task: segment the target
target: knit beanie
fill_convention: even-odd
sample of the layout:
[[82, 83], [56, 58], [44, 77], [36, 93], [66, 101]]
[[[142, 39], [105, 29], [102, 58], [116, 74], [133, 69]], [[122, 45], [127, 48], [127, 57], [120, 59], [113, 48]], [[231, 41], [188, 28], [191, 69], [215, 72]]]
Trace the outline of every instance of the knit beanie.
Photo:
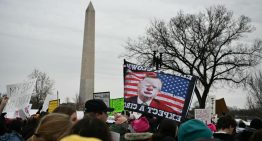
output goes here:
[[199, 120], [194, 119], [187, 121], [180, 125], [178, 132], [178, 141], [194, 141], [201, 138], [212, 138], [212, 133], [210, 129], [201, 121]]
[[217, 130], [215, 125], [211, 123], [207, 125], [209, 129], [213, 132], [216, 132]]
[[139, 133], [143, 132], [147, 132], [148, 131], [150, 127], [149, 122], [146, 117], [139, 117], [141, 118], [132, 121], [131, 124], [131, 125], [135, 132], [139, 132]]

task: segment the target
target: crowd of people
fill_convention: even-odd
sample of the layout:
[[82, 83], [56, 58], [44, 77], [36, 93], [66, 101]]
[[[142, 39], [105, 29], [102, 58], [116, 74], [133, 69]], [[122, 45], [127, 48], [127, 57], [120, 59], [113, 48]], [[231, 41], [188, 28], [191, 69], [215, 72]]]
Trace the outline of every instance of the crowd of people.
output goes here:
[[224, 115], [219, 118], [216, 123], [212, 123], [208, 125], [201, 121], [196, 119], [189, 119], [180, 123], [170, 119], [161, 118], [155, 117], [149, 114], [143, 113], [138, 119], [131, 113], [127, 111], [123, 111], [122, 113], [114, 113], [114, 123], [107, 123], [108, 116], [108, 112], [113, 112], [114, 109], [107, 107], [105, 103], [101, 100], [92, 99], [85, 102], [84, 116], [81, 120], [77, 118], [76, 109], [69, 106], [58, 106], [52, 113], [40, 112], [40, 110], [29, 118], [25, 120], [19, 118], [11, 119], [6, 118], [3, 110], [8, 100], [6, 96], [2, 98], [0, 105], [0, 141], [70, 141], [117, 141], [115, 140], [124, 141], [262, 141], [262, 121], [257, 118], [251, 121], [250, 125], [247, 125], [241, 121], [237, 123], [233, 117], [229, 115]]

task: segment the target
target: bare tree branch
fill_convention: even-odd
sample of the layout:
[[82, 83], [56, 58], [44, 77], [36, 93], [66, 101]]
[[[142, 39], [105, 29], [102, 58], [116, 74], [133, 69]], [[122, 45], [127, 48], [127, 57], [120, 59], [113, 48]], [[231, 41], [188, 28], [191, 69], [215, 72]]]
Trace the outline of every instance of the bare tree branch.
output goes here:
[[153, 51], [152, 50], [153, 45], [162, 46], [165, 50], [163, 57], [163, 65], [162, 70], [170, 70], [184, 74], [197, 76], [203, 89], [203, 90], [198, 98], [201, 108], [205, 108], [205, 101], [210, 89], [218, 82], [225, 81], [238, 84], [246, 79], [248, 74], [246, 72], [251, 68], [257, 65], [261, 61], [262, 47], [262, 41], [260, 40], [255, 41], [253, 45], [248, 44], [246, 45], [240, 42], [244, 34], [251, 33], [255, 29], [250, 23], [250, 19], [245, 16], [241, 16], [238, 18], [233, 18], [233, 12], [228, 10], [223, 6], [220, 5], [207, 8], [205, 12], [201, 12], [197, 14], [186, 14], [181, 11], [175, 17], [171, 18], [169, 22], [165, 22], [161, 20], [154, 20], [146, 31], [146, 35], [140, 37], [136, 40], [129, 40], [125, 46], [127, 53], [121, 56], [136, 59], [140, 65], [152, 66]]

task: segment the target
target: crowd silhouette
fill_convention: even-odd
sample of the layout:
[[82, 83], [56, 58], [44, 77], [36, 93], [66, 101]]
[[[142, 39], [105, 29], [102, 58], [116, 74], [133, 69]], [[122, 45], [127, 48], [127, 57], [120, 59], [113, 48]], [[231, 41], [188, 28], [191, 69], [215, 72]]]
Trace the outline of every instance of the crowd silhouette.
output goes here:
[[9, 98], [5, 96], [1, 98], [0, 109], [1, 114], [0, 119], [0, 141], [82, 141], [162, 141], [262, 141], [262, 121], [258, 118], [254, 118], [248, 125], [241, 121], [236, 122], [233, 116], [227, 115], [226, 114], [219, 117], [217, 121], [207, 125], [207, 124], [199, 120], [192, 118], [179, 123], [174, 120], [156, 117], [146, 113], [142, 113], [140, 117], [135, 117], [133, 113], [128, 111], [124, 111], [121, 113], [114, 113], [114, 122], [107, 122], [108, 116], [108, 112], [112, 112], [114, 109], [107, 107], [105, 103], [101, 100], [92, 99], [85, 102], [84, 117], [81, 119], [77, 118], [76, 110], [74, 107], [62, 105], [57, 107], [52, 113], [44, 112], [40, 112], [40, 110], [30, 117], [26, 119], [17, 118], [11, 119], [5, 117], [6, 113], [2, 112]]

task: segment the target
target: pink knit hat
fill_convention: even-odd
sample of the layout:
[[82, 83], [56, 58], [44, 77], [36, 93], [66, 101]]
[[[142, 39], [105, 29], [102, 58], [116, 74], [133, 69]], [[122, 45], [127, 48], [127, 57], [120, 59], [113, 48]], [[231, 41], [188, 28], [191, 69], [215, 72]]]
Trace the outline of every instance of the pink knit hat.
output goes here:
[[134, 120], [131, 122], [131, 125], [135, 132], [145, 132], [149, 130], [150, 126], [148, 121], [145, 117], [141, 117], [141, 118]]
[[209, 124], [207, 125], [209, 129], [213, 132], [216, 132], [217, 130], [215, 125], [211, 123], [212, 124]]

